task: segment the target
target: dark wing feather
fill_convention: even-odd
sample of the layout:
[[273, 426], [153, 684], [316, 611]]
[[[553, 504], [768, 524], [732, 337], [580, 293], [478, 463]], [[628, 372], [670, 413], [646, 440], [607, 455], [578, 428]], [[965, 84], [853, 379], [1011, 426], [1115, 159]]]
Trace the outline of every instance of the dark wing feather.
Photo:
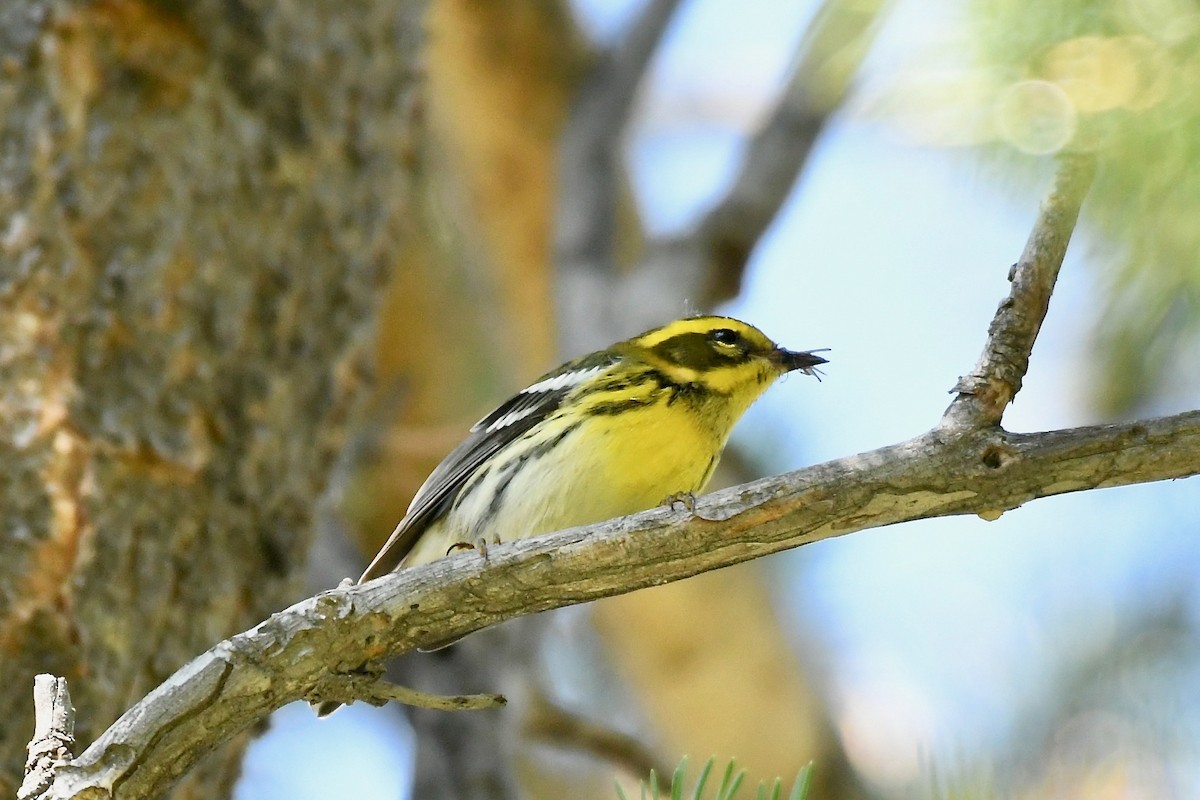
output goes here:
[[543, 377], [502, 404], [474, 425], [469, 434], [434, 470], [418, 490], [404, 517], [359, 579], [360, 584], [396, 569], [426, 528], [447, 511], [461, 489], [484, 462], [536, 426], [561, 406], [564, 398], [578, 385], [619, 360], [617, 355], [597, 353], [564, 365]]

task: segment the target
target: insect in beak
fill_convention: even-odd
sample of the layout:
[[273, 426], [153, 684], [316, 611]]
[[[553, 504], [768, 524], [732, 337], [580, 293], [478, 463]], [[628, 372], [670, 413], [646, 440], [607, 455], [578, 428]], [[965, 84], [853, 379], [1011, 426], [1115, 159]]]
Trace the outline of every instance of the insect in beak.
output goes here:
[[798, 370], [807, 375], [819, 376], [819, 372], [815, 369], [818, 365], [828, 363], [828, 360], [815, 354], [820, 351], [792, 351], [778, 347], [770, 353], [769, 358], [773, 363], [779, 366], [786, 372]]

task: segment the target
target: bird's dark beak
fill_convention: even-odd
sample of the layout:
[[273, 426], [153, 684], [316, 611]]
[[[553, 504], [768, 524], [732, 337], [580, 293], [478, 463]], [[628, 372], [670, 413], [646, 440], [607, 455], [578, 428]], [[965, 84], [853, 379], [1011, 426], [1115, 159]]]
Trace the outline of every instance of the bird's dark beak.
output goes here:
[[829, 360], [814, 354], [818, 351], [792, 351], [777, 347], [770, 355], [771, 361], [777, 364], [786, 372], [798, 370], [810, 375], [815, 374], [814, 368], [819, 365], [827, 363]]

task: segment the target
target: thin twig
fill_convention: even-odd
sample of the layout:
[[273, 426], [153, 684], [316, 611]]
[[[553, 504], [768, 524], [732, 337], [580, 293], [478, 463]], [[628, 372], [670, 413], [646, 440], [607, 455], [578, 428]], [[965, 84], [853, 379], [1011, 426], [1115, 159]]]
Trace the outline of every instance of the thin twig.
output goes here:
[[368, 687], [365, 694], [359, 698], [373, 705], [383, 705], [390, 701], [395, 701], [411, 706], [444, 711], [479, 710], [497, 708], [506, 704], [507, 700], [503, 695], [490, 693], [463, 695], [440, 695], [423, 692], [406, 687], [381, 681], [378, 681]]
[[1046, 314], [1052, 292], [1084, 199], [1095, 175], [1095, 159], [1090, 155], [1066, 155], [1061, 157], [1052, 189], [1043, 203], [1037, 220], [1019, 261], [1010, 269], [1011, 292], [1001, 303], [989, 327], [988, 337], [979, 361], [971, 373], [959, 379], [952, 391], [958, 393], [943, 417], [943, 427], [977, 427], [999, 424], [1005, 409], [1019, 391], [1028, 368], [1030, 355]]
[[[343, 705], [359, 701], [380, 707], [394, 701], [413, 707], [444, 711], [481, 710], [502, 707], [508, 702], [503, 695], [490, 693], [462, 695], [447, 695], [424, 692], [384, 680], [382, 676], [382, 669], [368, 668], [349, 673], [330, 672], [316, 689], [310, 692], [307, 698], [316, 709], [318, 716], [326, 716]], [[346, 581], [339, 585], [344, 588], [355, 584], [351, 581]]]

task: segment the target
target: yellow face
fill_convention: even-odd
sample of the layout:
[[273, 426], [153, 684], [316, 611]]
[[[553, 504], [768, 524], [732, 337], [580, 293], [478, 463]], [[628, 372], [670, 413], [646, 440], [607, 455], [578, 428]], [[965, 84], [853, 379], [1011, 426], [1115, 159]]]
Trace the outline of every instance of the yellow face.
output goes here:
[[823, 359], [782, 349], [755, 327], [730, 317], [705, 316], [680, 320], [640, 335], [618, 346], [653, 366], [675, 382], [682, 384], [701, 384], [711, 391], [724, 395], [751, 394], [750, 401], [782, 374], [794, 369], [809, 370]]

